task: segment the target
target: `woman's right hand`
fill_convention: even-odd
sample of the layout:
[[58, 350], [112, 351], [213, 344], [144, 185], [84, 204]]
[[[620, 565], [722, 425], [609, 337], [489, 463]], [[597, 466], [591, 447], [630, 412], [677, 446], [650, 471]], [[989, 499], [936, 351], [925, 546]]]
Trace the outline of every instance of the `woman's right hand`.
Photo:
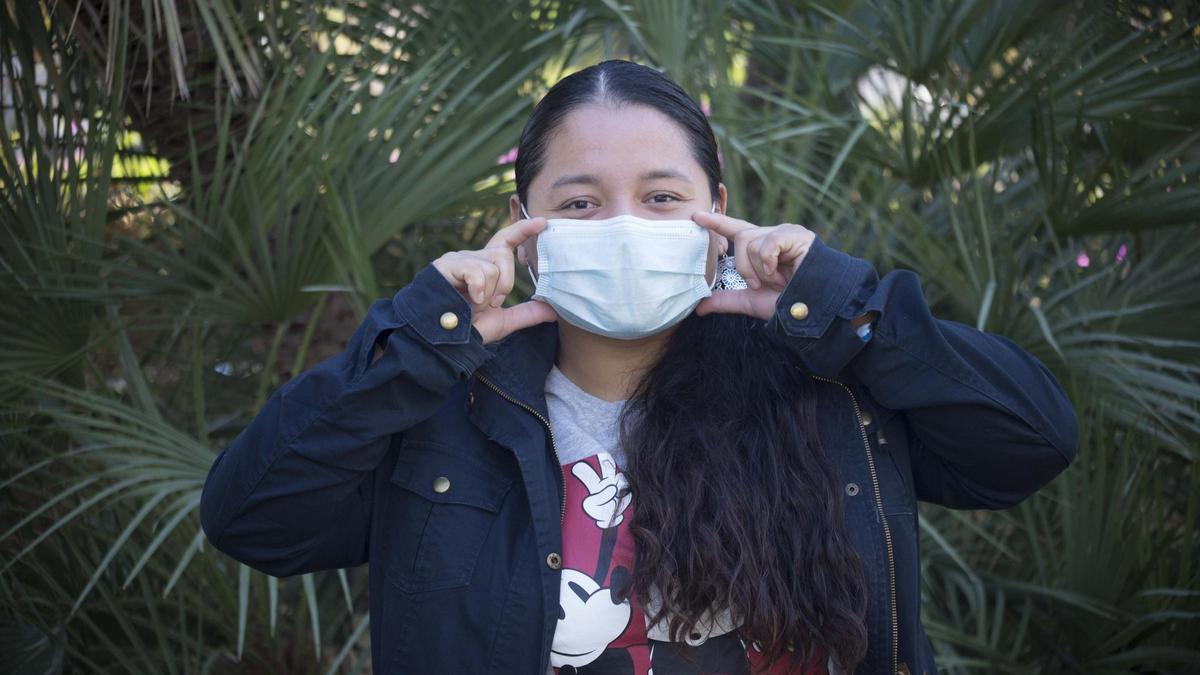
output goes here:
[[472, 324], [482, 337], [484, 345], [499, 340], [513, 332], [536, 324], [557, 320], [557, 313], [546, 303], [536, 300], [529, 300], [507, 308], [501, 306], [513, 287], [515, 276], [514, 249], [527, 239], [540, 232], [546, 227], [546, 218], [537, 217], [518, 221], [497, 231], [483, 249], [448, 252], [431, 263], [472, 306]]

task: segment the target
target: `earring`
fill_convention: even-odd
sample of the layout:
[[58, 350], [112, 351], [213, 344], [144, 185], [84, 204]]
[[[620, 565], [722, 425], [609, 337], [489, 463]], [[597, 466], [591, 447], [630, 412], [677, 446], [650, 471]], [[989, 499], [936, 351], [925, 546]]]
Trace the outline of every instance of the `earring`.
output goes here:
[[721, 257], [718, 262], [718, 269], [717, 280], [713, 290], [740, 290], [748, 288], [747, 281], [737, 272], [735, 258], [732, 254]]

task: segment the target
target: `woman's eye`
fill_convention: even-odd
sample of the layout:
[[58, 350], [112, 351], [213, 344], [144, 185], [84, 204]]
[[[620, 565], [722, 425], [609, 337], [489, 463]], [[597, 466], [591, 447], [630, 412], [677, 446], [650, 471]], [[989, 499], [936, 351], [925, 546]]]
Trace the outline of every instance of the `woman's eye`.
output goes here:
[[679, 201], [674, 195], [663, 193], [659, 193], [652, 196], [651, 199], [652, 202], [661, 204], [664, 203], [669, 203], [673, 201]]
[[566, 208], [570, 210], [580, 210], [588, 208], [591, 205], [585, 200], [574, 200], [566, 204]]

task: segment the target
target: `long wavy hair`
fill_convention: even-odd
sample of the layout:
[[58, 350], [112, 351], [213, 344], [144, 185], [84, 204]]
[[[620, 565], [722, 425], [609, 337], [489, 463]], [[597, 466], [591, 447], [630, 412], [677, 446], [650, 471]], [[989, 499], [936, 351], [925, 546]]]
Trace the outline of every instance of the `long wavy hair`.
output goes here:
[[[770, 664], [786, 658], [797, 667], [831, 658], [842, 672], [851, 672], [866, 654], [866, 592], [861, 563], [846, 535], [839, 476], [818, 441], [814, 381], [800, 370], [785, 337], [773, 334], [749, 316], [693, 314], [678, 324], [660, 355], [629, 398], [621, 416], [620, 437], [627, 459], [625, 474], [634, 495], [631, 529], [636, 547], [631, 589], [641, 598], [650, 598], [653, 587], [663, 603], [649, 623], [665, 620], [673, 642], [694, 631], [706, 612], [728, 609], [742, 639], [759, 646]], [[615, 59], [592, 66], [560, 80], [535, 107], [521, 135], [516, 166], [517, 195], [525, 203], [529, 184], [542, 168], [548, 137], [574, 107], [595, 102], [650, 105], [682, 125], [715, 195], [721, 180], [715, 136], [699, 106], [675, 83], [654, 69]]]

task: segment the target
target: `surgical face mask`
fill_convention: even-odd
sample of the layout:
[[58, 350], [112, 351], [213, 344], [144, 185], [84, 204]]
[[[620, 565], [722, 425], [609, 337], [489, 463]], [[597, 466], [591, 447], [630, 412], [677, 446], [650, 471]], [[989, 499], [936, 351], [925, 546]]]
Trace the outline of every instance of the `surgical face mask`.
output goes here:
[[[538, 275], [526, 266], [535, 284], [534, 298], [548, 303], [566, 322], [587, 331], [619, 339], [634, 339], [659, 333], [684, 319], [703, 298], [710, 296], [716, 280], [708, 281], [705, 274], [710, 237], [709, 231], [690, 220], [650, 220], [631, 215], [622, 215], [602, 220], [548, 219], [547, 226], [537, 237]], [[523, 204], [521, 208], [526, 218], [530, 217]]]

